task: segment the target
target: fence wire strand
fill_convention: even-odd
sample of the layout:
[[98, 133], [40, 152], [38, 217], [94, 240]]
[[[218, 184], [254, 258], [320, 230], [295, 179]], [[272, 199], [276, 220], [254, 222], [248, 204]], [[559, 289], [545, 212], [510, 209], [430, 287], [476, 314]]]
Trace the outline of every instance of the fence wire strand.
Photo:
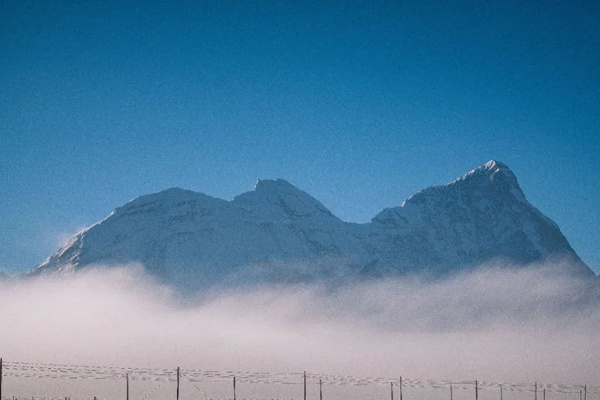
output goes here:
[[[400, 387], [400, 381], [403, 388], [436, 389], [451, 389], [473, 390], [477, 385], [477, 390], [486, 391], [528, 392], [547, 393], [578, 394], [585, 390], [587, 394], [600, 394], [600, 386], [589, 386], [576, 384], [532, 383], [516, 383], [489, 381], [466, 381], [429, 380], [400, 377], [392, 378], [369, 376], [364, 377], [297, 372], [263, 372], [180, 369], [180, 374], [198, 390], [206, 400], [208, 396], [196, 384], [232, 381], [234, 377], [238, 383], [278, 385], [302, 385], [306, 378], [306, 383], [312, 385], [319, 384], [335, 386], [385, 386]], [[74, 380], [107, 380], [124, 379], [128, 375], [130, 381], [158, 382], [158, 384], [150, 393], [154, 393], [164, 382], [174, 382], [178, 379], [176, 369], [154, 368], [132, 368], [112, 366], [77, 365], [4, 361], [2, 375], [8, 378], [41, 379]], [[64, 397], [48, 398], [37, 397], [38, 400], [64, 400]], [[13, 398], [3, 396], [1, 400]], [[71, 400], [81, 400], [72, 396]], [[148, 399], [149, 392], [143, 397]]]

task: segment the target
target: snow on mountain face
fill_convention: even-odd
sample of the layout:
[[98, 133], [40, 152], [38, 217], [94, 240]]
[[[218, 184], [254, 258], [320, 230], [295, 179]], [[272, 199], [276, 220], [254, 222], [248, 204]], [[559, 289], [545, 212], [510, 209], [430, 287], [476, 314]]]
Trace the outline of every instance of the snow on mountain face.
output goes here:
[[557, 226], [528, 202], [509, 168], [497, 161], [491, 161], [447, 185], [431, 187], [413, 195], [399, 207], [384, 210], [368, 224], [352, 224], [341, 221], [314, 198], [283, 180], [260, 180], [254, 190], [227, 201], [190, 191], [175, 188], [137, 198], [117, 209], [105, 219], [78, 234], [64, 247], [29, 273], [34, 274], [71, 272], [91, 265], [139, 262], [161, 280], [181, 287], [196, 288], [210, 285], [236, 275], [249, 280], [285, 281], [358, 274], [377, 276], [423, 271], [440, 274], [494, 260], [504, 260], [519, 266], [553, 258], [568, 258], [575, 273], [594, 275], [571, 248]]
[[385, 243], [382, 250], [384, 262], [394, 267], [400, 258], [406, 271], [434, 267], [436, 272], [446, 272], [460, 265], [476, 265], [488, 260], [505, 260], [515, 264], [524, 265], [551, 258], [568, 258], [579, 273], [591, 273], [590, 269], [579, 259], [562, 234], [556, 224], [542, 214], [526, 200], [514, 174], [507, 166], [495, 161], [491, 161], [445, 186], [430, 187], [410, 197], [400, 207], [384, 210], [371, 221], [393, 234], [381, 235]]
[[203, 286], [217, 282], [251, 264], [262, 267], [264, 274], [277, 275], [283, 272], [273, 270], [278, 264], [293, 261], [298, 263], [293, 273], [303, 275], [314, 271], [298, 271], [308, 261], [316, 261], [330, 276], [340, 260], [352, 252], [353, 238], [348, 238], [345, 232], [346, 224], [333, 215], [317, 200], [283, 180], [258, 182], [254, 191], [242, 194], [229, 202], [201, 194], [174, 188], [158, 193], [140, 197], [117, 209], [108, 217], [76, 236], [70, 243], [31, 272], [44, 273], [55, 271], [66, 273], [89, 265], [140, 262], [152, 273], [163, 280], [181, 286]]

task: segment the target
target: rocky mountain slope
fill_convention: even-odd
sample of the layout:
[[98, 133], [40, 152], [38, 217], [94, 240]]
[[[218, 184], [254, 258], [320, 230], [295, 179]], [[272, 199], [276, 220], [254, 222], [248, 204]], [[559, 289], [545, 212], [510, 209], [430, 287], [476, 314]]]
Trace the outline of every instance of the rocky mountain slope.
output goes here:
[[186, 190], [175, 188], [137, 198], [113, 211], [108, 217], [74, 236], [67, 245], [32, 270], [28, 274], [68, 273], [94, 265], [110, 265], [137, 262], [162, 281], [183, 287], [205, 287], [227, 279], [250, 281], [291, 281], [317, 279], [321, 277], [380, 276], [424, 272], [434, 276], [495, 261], [521, 266], [546, 260], [566, 260], [572, 273], [593, 276], [593, 272], [581, 261], [555, 223], [541, 213], [527, 201], [512, 171], [501, 162], [491, 161], [448, 184], [428, 188], [413, 195], [400, 206], [383, 210], [368, 223], [356, 224], [341, 221], [318, 201], [284, 180], [260, 180], [253, 191], [242, 194], [229, 201]]

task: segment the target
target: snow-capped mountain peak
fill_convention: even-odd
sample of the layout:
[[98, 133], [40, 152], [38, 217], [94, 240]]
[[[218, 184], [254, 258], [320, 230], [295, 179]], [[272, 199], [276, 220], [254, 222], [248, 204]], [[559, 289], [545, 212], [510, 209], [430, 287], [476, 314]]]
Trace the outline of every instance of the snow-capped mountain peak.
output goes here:
[[307, 193], [299, 189], [283, 179], [278, 179], [274, 180], [258, 180], [253, 191], [247, 192], [235, 197], [232, 202], [233, 205], [242, 207], [252, 211], [269, 215], [273, 218], [290, 218], [294, 219], [315, 217], [320, 218], [337, 219], [326, 207]]
[[498, 161], [492, 160], [477, 168], [476, 168], [457, 180], [457, 181], [466, 180], [480, 175], [489, 180], [490, 184], [499, 185], [503, 185], [504, 188], [517, 190], [522, 196], [523, 194], [516, 177], [512, 170], [506, 165]]
[[469, 172], [462, 177], [457, 180], [463, 180], [473, 175], [482, 174], [486, 174], [489, 178], [490, 182], [494, 181], [498, 174], [501, 174], [505, 176], [510, 179], [512, 184], [516, 184], [518, 185], [515, 174], [512, 171], [507, 165], [495, 160], [491, 160], [486, 163], [475, 169]]
[[276, 192], [288, 192], [299, 191], [299, 189], [284, 179], [279, 178], [277, 179], [261, 179], [257, 180], [254, 187], [254, 191], [263, 192], [261, 191]]
[[441, 198], [461, 198], [465, 196], [496, 197], [510, 196], [520, 202], [527, 202], [523, 192], [519, 184], [515, 175], [507, 165], [494, 160], [492, 160], [474, 169], [457, 179], [444, 185], [430, 187], [414, 194], [404, 201], [401, 207], [404, 207], [410, 204], [418, 204]]
[[223, 200], [212, 197], [205, 194], [183, 189], [176, 187], [174, 187], [154, 193], [140, 196], [130, 201], [123, 206], [116, 209], [115, 211], [137, 209], [159, 205], [165, 207], [169, 207], [188, 202], [223, 202]]

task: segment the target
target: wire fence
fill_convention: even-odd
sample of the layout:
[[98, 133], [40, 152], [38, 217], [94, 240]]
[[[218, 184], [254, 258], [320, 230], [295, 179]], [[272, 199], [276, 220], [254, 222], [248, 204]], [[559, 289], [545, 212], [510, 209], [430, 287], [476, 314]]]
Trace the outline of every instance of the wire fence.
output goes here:
[[470, 380], [461, 381], [418, 379], [403, 377], [363, 377], [302, 372], [261, 372], [184, 369], [129, 368], [112, 366], [76, 365], [4, 361], [0, 358], [0, 400], [100, 400], [119, 399], [134, 400], [167, 399], [234, 400], [317, 400], [357, 399], [404, 400], [575, 400], [600, 400], [600, 385], [529, 382], [514, 383], [506, 382]]

